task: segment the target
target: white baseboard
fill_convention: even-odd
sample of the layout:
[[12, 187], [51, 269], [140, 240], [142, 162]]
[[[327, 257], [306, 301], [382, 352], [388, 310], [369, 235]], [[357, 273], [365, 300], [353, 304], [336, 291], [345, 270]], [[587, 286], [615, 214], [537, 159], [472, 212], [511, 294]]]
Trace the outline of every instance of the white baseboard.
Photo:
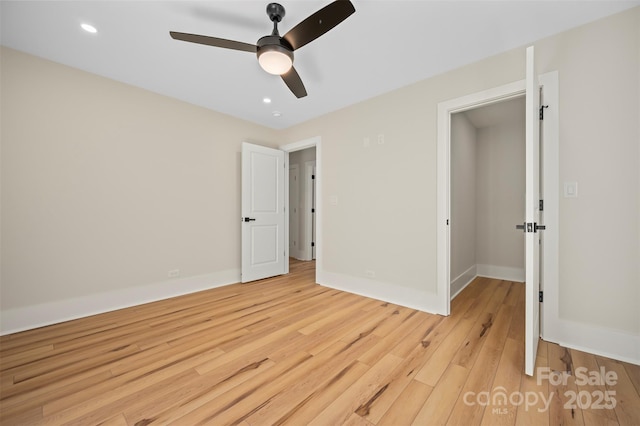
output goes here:
[[473, 265], [467, 270], [461, 274], [451, 282], [450, 287], [451, 301], [468, 285], [478, 276], [477, 271], [477, 265]]
[[555, 324], [545, 324], [545, 331], [542, 337], [546, 341], [558, 344], [562, 346], [634, 364], [640, 365], [640, 335], [612, 329], [576, 322], [570, 320], [559, 318]]
[[517, 268], [501, 266], [481, 264], [477, 265], [477, 275], [484, 277], [497, 279], [518, 282], [525, 282], [525, 273], [524, 268]]
[[356, 277], [335, 273], [323, 271], [317, 271], [317, 278], [318, 284], [328, 287], [395, 304], [422, 311], [436, 314], [447, 315], [439, 309], [440, 297], [435, 293], [428, 292], [365, 278]]
[[0, 335], [4, 335], [107, 312], [138, 305], [240, 282], [240, 270], [234, 269], [199, 276], [168, 280], [150, 285], [128, 288], [70, 299], [13, 309], [0, 312]]

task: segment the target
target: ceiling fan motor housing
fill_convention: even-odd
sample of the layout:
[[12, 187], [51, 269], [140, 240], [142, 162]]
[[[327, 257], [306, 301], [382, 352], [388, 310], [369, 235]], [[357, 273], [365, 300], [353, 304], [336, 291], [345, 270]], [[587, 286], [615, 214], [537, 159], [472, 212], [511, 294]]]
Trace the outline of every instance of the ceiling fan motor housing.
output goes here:
[[[291, 45], [283, 38], [277, 35], [268, 35], [260, 38], [256, 44], [257, 48], [257, 55], [258, 59], [261, 64], [260, 58], [263, 54], [268, 53], [273, 53], [275, 52], [286, 55], [290, 60], [292, 65], [294, 57], [293, 50]], [[282, 74], [279, 72], [271, 72], [277, 75]]]
[[272, 22], [280, 22], [285, 15], [285, 8], [281, 5], [277, 3], [269, 3], [266, 8], [266, 12]]
[[260, 38], [256, 44], [257, 48], [257, 53], [260, 57], [260, 52], [266, 49], [271, 50], [276, 50], [281, 52], [289, 56], [293, 61], [293, 47], [283, 38], [277, 35], [269, 35]]

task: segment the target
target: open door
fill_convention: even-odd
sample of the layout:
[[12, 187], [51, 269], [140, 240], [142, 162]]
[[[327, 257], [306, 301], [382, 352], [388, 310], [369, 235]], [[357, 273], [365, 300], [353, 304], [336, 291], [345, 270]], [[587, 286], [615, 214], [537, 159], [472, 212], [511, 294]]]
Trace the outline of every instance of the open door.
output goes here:
[[241, 237], [242, 253], [241, 266], [243, 283], [274, 276], [284, 274], [286, 265], [285, 250], [285, 175], [285, 152], [275, 149], [247, 143], [242, 144], [242, 219], [242, 225]]
[[540, 333], [539, 296], [539, 249], [539, 197], [540, 157], [539, 122], [540, 92], [538, 79], [535, 71], [534, 52], [534, 47], [530, 46], [526, 52], [526, 158], [525, 221], [524, 225], [525, 239], [525, 279], [526, 283], [525, 312], [525, 374], [533, 376]]

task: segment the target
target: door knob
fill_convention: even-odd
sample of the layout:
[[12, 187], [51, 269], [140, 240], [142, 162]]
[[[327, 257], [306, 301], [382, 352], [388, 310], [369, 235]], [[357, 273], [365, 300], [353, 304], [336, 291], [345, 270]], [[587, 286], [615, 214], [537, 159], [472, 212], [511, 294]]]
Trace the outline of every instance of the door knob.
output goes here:
[[245, 222], [256, 221], [256, 219], [254, 218], [245, 217], [244, 219], [243, 217], [243, 221]]
[[547, 229], [545, 225], [539, 225], [535, 223], [526, 222], [522, 224], [516, 225], [516, 229], [521, 230], [525, 232], [536, 232], [539, 230], [543, 230]]

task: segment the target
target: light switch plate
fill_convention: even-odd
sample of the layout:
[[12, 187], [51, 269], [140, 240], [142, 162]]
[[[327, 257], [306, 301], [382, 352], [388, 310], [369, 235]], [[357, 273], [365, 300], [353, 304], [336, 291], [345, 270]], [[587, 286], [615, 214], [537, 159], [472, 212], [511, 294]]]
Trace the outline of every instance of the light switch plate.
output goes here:
[[578, 183], [576, 182], [564, 182], [564, 197], [567, 198], [577, 198], [578, 196]]

